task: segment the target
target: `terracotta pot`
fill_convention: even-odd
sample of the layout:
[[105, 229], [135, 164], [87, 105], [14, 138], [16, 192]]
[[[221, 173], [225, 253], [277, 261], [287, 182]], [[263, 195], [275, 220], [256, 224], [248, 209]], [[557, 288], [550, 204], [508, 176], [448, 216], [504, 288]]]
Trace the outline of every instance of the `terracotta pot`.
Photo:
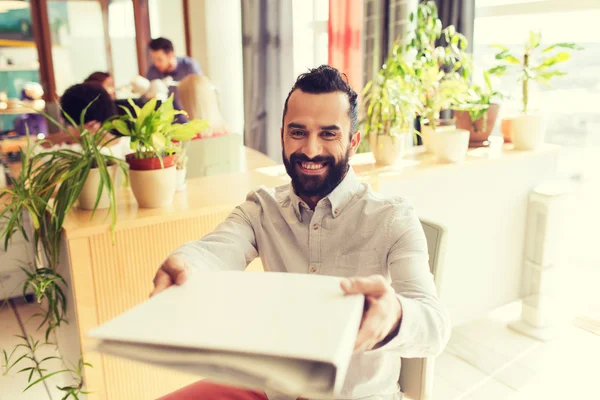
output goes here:
[[[160, 162], [160, 159], [156, 157], [150, 158], [141, 159], [135, 158], [135, 153], [131, 153], [126, 156], [126, 162], [129, 164], [130, 170], [134, 170], [143, 171], [151, 170], [162, 169], [163, 167]], [[168, 168], [174, 165], [177, 156], [178, 155], [174, 154], [169, 156], [165, 156], [161, 159], [163, 160], [164, 168]]]
[[463, 129], [470, 131], [469, 147], [481, 147], [489, 145], [488, 139], [494, 129], [500, 108], [499, 104], [490, 104], [489, 109], [483, 117], [474, 122], [472, 120], [468, 111], [454, 111], [454, 115], [456, 119], [456, 128]]
[[501, 121], [500, 128], [503, 138], [505, 143], [512, 143], [513, 134], [513, 130], [512, 119], [510, 118], [506, 118]]

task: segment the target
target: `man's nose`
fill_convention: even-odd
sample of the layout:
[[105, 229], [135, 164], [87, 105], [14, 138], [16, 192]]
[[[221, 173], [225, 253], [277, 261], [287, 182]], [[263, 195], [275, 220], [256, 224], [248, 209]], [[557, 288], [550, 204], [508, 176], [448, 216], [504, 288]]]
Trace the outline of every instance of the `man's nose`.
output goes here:
[[305, 141], [304, 145], [302, 150], [305, 155], [311, 159], [318, 156], [322, 154], [322, 147], [318, 138], [317, 135], [309, 135]]

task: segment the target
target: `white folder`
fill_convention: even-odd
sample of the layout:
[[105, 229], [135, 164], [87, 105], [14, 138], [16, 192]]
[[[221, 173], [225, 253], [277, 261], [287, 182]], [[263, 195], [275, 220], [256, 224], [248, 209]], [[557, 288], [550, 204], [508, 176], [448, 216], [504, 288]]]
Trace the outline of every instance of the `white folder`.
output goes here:
[[184, 285], [171, 287], [121, 315], [89, 332], [89, 336], [99, 339], [97, 350], [103, 353], [180, 370], [223, 383], [249, 388], [274, 391], [293, 396], [335, 398], [341, 391], [352, 354], [363, 311], [364, 299], [363, 295], [345, 295], [340, 286], [340, 278], [287, 273], [219, 272], [202, 272], [194, 271]]

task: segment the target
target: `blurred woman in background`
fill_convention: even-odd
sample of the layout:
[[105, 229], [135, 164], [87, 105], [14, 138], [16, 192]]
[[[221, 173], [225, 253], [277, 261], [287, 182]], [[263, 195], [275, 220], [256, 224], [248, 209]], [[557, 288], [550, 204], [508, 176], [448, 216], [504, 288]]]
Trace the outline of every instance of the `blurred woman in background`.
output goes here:
[[227, 123], [223, 118], [220, 111], [216, 93], [214, 87], [208, 78], [204, 76], [196, 74], [192, 74], [187, 76], [178, 83], [178, 93], [180, 102], [183, 110], [187, 112], [189, 119], [206, 119], [209, 123], [209, 127], [199, 134], [203, 137], [216, 136], [231, 133], [231, 129]]
[[107, 92], [114, 101], [115, 95], [114, 79], [109, 73], [105, 72], [98, 71], [93, 73], [84, 80], [83, 84], [94, 84], [102, 86]]

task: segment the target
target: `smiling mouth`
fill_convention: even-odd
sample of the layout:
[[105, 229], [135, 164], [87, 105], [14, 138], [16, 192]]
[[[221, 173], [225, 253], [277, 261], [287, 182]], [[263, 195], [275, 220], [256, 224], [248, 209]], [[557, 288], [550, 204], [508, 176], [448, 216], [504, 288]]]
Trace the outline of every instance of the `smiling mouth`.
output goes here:
[[297, 164], [302, 173], [311, 175], [314, 174], [319, 174], [325, 171], [328, 165], [326, 162], [317, 163], [315, 162], [297, 162]]

